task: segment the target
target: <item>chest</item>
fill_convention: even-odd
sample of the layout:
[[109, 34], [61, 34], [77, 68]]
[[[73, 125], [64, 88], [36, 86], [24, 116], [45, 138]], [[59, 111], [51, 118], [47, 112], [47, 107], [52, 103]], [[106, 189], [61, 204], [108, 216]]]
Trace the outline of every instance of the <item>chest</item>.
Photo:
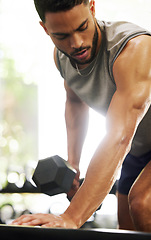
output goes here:
[[[96, 64], [92, 72], [89, 75], [89, 71], [91, 71], [91, 68], [87, 69], [87, 72], [84, 72], [82, 76], [77, 73], [76, 69], [69, 70], [71, 71], [67, 73], [66, 81], [69, 86], [80, 98], [83, 101], [89, 106], [95, 110], [105, 115], [107, 111], [111, 101], [112, 97], [116, 90], [116, 86], [110, 75], [109, 70], [107, 58], [107, 56], [105, 58], [105, 56], [99, 60]], [[94, 66], [89, 66], [92, 67]]]

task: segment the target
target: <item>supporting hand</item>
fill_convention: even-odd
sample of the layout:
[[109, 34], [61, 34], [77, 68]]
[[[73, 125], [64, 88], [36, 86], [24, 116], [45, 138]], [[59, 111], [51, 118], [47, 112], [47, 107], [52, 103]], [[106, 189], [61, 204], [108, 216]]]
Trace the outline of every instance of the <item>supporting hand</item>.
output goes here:
[[39, 226], [43, 227], [58, 228], [69, 228], [76, 229], [77, 227], [76, 225], [68, 215], [64, 214], [57, 216], [50, 214], [42, 214], [38, 213], [40, 214], [23, 215], [17, 219], [12, 222], [12, 225], [16, 225], [31, 226]]

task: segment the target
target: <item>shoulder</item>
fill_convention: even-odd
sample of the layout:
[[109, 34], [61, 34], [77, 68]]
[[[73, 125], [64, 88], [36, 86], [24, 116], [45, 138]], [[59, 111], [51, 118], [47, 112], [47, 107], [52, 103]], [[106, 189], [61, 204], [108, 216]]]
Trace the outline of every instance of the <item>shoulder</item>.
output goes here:
[[120, 53], [113, 66], [113, 74], [115, 78], [116, 83], [118, 84], [118, 80], [119, 82], [122, 77], [123, 82], [125, 78], [128, 81], [135, 78], [136, 80], [145, 79], [151, 78], [151, 36], [147, 35], [140, 35], [128, 41], [128, 42], [122, 52]]
[[106, 37], [107, 45], [108, 50], [113, 50], [113, 48], [114, 48], [116, 52], [120, 46], [124, 44], [130, 39], [136, 36], [143, 34], [147, 34], [148, 32], [147, 30], [133, 23], [124, 21], [118, 21], [114, 22], [103, 22], [104, 24], [104, 29]]
[[59, 71], [62, 77], [65, 78], [64, 72], [63, 69], [64, 64], [63, 64], [61, 60], [62, 60], [61, 54], [62, 55], [63, 55], [55, 46], [54, 51], [54, 60], [56, 67]]
[[147, 106], [148, 102], [149, 104], [151, 100], [151, 36], [143, 35], [133, 39], [128, 42], [124, 49], [116, 60], [113, 67], [113, 72], [117, 88], [118, 93], [122, 94], [123, 97], [137, 108], [142, 109]]
[[[150, 52], [151, 54], [151, 35], [139, 35], [141, 36], [137, 36], [129, 40], [126, 45], [122, 52], [120, 53], [118, 59], [117, 57], [117, 62], [123, 60], [125, 61], [128, 57], [128, 60], [133, 60], [135, 59], [138, 63], [138, 61], [142, 62], [142, 59], [143, 61], [145, 57], [146, 59], [150, 56], [151, 58]], [[139, 57], [143, 57], [143, 59], [141, 58]], [[137, 59], [134, 58], [138, 57], [137, 58]]]

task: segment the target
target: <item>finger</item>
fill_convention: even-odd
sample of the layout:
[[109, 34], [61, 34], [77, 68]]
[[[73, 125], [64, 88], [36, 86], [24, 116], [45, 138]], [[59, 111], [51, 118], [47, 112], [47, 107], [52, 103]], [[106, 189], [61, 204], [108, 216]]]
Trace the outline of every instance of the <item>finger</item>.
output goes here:
[[80, 175], [80, 171], [79, 173], [78, 171], [75, 177], [76, 180], [79, 180]]
[[40, 226], [46, 224], [50, 222], [51, 218], [54, 218], [49, 214], [33, 214], [35, 215], [31, 215], [31, 217], [30, 221], [27, 220], [29, 219], [25, 219], [29, 222], [24, 223], [26, 224], [27, 223], [29, 225], [36, 226]]
[[13, 221], [12, 224], [21, 223], [23, 221], [25, 220], [23, 219], [30, 219], [30, 215], [23, 215]]
[[72, 185], [73, 190], [74, 188], [76, 191], [79, 187], [79, 180], [78, 182], [75, 178]]
[[25, 225], [30, 226], [41, 226], [42, 225], [42, 221], [39, 219], [35, 219], [33, 220], [32, 220], [28, 222], [24, 222], [20, 225], [24, 225], [25, 227]]
[[48, 221], [43, 221], [41, 220], [45, 218], [44, 217], [42, 218], [41, 214], [34, 214], [32, 215], [24, 215], [13, 221], [12, 225], [36, 225], [45, 223]]
[[28, 215], [23, 215], [17, 218], [18, 219], [13, 220], [13, 224], [14, 223], [19, 221], [24, 217]]
[[12, 225], [21, 225], [25, 223], [27, 224], [28, 223], [32, 221], [31, 217], [25, 217], [24, 215], [24, 217], [16, 219], [16, 220], [12, 222]]

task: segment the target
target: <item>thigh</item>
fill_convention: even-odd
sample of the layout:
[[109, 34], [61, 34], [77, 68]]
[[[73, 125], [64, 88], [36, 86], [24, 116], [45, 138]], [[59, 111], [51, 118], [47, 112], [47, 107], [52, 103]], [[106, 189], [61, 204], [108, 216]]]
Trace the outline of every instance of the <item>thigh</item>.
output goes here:
[[118, 186], [118, 194], [117, 192], [118, 200], [118, 214], [119, 228], [122, 229], [135, 230], [132, 219], [131, 218], [129, 210], [129, 197], [128, 195], [130, 190], [131, 195], [130, 193], [131, 199], [135, 196], [135, 200], [137, 198], [138, 200], [138, 193], [141, 199], [144, 194], [145, 190], [148, 194], [148, 189], [150, 188], [151, 184], [151, 161], [150, 163], [151, 156], [151, 152], [150, 152], [138, 158], [135, 157], [130, 154], [128, 154], [126, 158], [122, 167], [121, 175]]
[[149, 152], [142, 156], [138, 157], [136, 157], [130, 154], [127, 155], [122, 166], [121, 175], [120, 180], [119, 178], [118, 188], [118, 192], [125, 195], [128, 195], [131, 188], [134, 183], [141, 172], [145, 167], [151, 159], [151, 152]]
[[145, 197], [145, 194], [149, 199], [149, 195], [151, 195], [151, 159], [149, 162], [144, 168], [136, 179], [132, 187], [130, 192], [132, 196], [132, 192], [134, 196], [140, 196]]
[[145, 167], [137, 178], [132, 187], [129, 193], [129, 203], [130, 213], [133, 220], [135, 226], [138, 231], [142, 231], [151, 232], [151, 160]]

